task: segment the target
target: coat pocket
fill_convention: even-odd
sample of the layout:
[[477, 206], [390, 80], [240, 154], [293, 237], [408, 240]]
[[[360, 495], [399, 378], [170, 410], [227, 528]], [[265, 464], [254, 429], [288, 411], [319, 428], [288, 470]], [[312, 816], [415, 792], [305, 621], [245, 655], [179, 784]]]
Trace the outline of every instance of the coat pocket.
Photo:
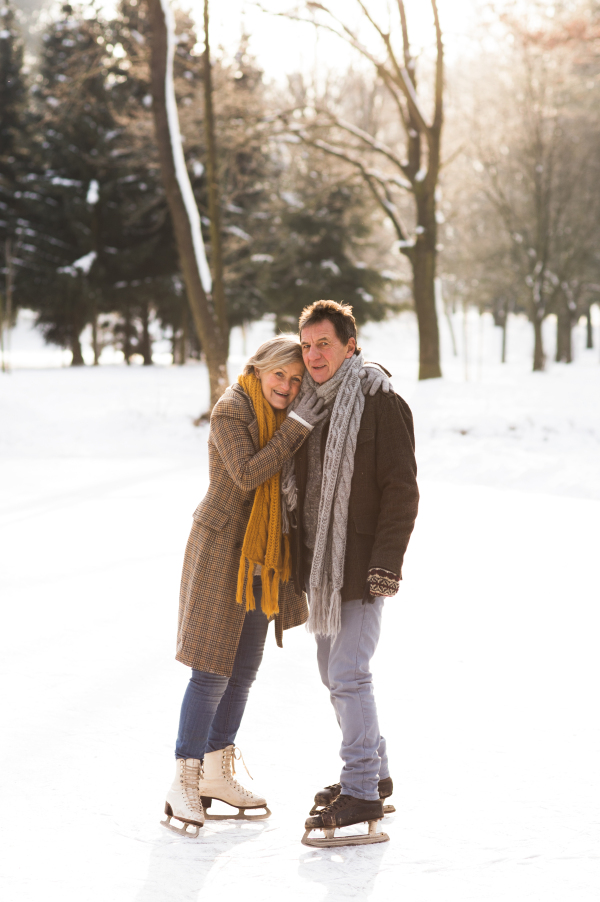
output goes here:
[[376, 514], [370, 513], [361, 513], [359, 514], [354, 514], [353, 518], [355, 529], [358, 534], [369, 535], [376, 535], [378, 518]]
[[368, 429], [363, 430], [359, 430], [357, 438], [357, 446], [367, 442], [373, 441], [375, 438], [375, 434], [373, 430]]
[[193, 519], [201, 525], [216, 531], [222, 530], [229, 520], [230, 516], [229, 512], [216, 508], [212, 505], [206, 505], [203, 501], [197, 508], [193, 515]]

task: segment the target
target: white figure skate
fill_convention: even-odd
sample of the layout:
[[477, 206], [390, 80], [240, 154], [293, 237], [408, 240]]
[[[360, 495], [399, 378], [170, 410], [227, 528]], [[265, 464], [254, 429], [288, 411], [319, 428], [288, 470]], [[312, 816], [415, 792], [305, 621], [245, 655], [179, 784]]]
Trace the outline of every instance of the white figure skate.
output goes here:
[[[241, 755], [234, 755], [240, 750], [231, 745], [224, 749], [210, 752], [205, 755], [203, 770], [199, 786], [199, 790], [206, 820], [224, 820], [228, 819], [259, 820], [268, 818], [271, 814], [265, 799], [244, 788], [235, 778], [235, 759], [244, 761]], [[238, 809], [237, 814], [230, 814], [215, 815], [208, 812], [214, 798]], [[246, 810], [252, 810], [264, 808], [265, 814], [246, 814]]]
[[[196, 838], [204, 823], [205, 817], [199, 794], [199, 785], [201, 770], [201, 763], [199, 759], [176, 759], [176, 771], [174, 780], [167, 794], [165, 805], [166, 820], [160, 822], [164, 827], [180, 835]], [[173, 817], [184, 825], [179, 827], [171, 823]]]

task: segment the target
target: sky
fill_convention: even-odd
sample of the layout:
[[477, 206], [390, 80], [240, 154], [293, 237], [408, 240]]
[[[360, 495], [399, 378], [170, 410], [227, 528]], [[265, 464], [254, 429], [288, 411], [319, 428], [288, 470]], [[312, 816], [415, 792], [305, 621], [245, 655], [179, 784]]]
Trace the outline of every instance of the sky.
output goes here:
[[[214, 49], [221, 44], [227, 52], [234, 52], [244, 28], [251, 36], [250, 48], [264, 70], [267, 80], [283, 81], [287, 72], [312, 71], [314, 66], [344, 71], [351, 62], [357, 62], [358, 54], [336, 36], [320, 31], [317, 35], [313, 26], [290, 21], [275, 14], [294, 8], [294, 0], [263, 0], [262, 5], [269, 13], [262, 12], [253, 0], [213, 0], [211, 7], [211, 44]], [[476, 4], [475, 0], [439, 0], [439, 9], [447, 53], [451, 55], [473, 23]], [[430, 3], [425, 0], [407, 0], [406, 4], [411, 40], [416, 50], [430, 46], [434, 36]], [[366, 28], [358, 4], [353, 0], [332, 0], [330, 8], [340, 14], [351, 27], [361, 27], [361, 36], [373, 50], [380, 46], [371, 29]], [[397, 4], [383, 0], [369, 0], [368, 6], [382, 26], [387, 26], [389, 8], [395, 9]], [[202, 0], [192, 0], [191, 8], [199, 22], [201, 18], [203, 5]], [[400, 35], [397, 19], [392, 19], [394, 32]]]

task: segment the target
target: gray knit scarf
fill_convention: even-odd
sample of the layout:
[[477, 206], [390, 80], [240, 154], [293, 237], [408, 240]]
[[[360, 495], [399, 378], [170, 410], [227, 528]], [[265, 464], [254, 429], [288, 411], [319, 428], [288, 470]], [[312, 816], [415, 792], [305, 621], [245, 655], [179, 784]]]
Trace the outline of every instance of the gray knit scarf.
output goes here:
[[[310, 632], [325, 636], [335, 637], [341, 628], [341, 593], [343, 581], [349, 500], [357, 438], [365, 402], [358, 373], [363, 366], [363, 357], [360, 353], [343, 362], [332, 378], [319, 386], [306, 370], [301, 390], [291, 410], [308, 390], [315, 390], [328, 407], [335, 398], [325, 451], [317, 530], [310, 579], [310, 613], [307, 626]], [[283, 469], [281, 482], [284, 531], [289, 531], [289, 512], [297, 508], [297, 490], [293, 460], [286, 463]]]

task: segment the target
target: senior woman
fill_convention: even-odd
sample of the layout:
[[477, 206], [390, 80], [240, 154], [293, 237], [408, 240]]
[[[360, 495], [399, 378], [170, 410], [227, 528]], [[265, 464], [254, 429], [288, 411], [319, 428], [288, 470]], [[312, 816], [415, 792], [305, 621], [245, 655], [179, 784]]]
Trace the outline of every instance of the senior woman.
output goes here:
[[[209, 489], [197, 509], [185, 553], [180, 595], [176, 659], [193, 669], [183, 700], [176, 746], [176, 774], [166, 797], [164, 826], [183, 835], [197, 836], [205, 818], [231, 817], [206, 813], [215, 798], [239, 810], [233, 818], [269, 817], [265, 798], [244, 788], [235, 778], [235, 741], [251, 688], [261, 662], [269, 621], [274, 618], [277, 645], [282, 646], [282, 631], [305, 622], [308, 615], [306, 595], [297, 596], [292, 582], [289, 541], [282, 531], [280, 476], [283, 464], [295, 454], [315, 425], [329, 414], [314, 391], [300, 400], [288, 415], [287, 410], [299, 393], [304, 372], [301, 345], [296, 337], [280, 335], [265, 342], [248, 362], [237, 382], [228, 388], [212, 410], [209, 439]], [[361, 371], [363, 393], [392, 387], [380, 369]], [[264, 814], [246, 815], [246, 810], [266, 809]], [[171, 817], [182, 823], [181, 828], [171, 823]]]
[[[281, 533], [280, 472], [284, 462], [290, 459], [309, 435], [314, 425], [328, 414], [314, 392], [286, 417], [286, 409], [298, 395], [304, 372], [301, 348], [297, 338], [280, 335], [264, 343], [248, 362], [238, 381], [228, 388], [212, 410], [209, 439], [209, 489], [197, 508], [184, 559], [180, 596], [176, 658], [193, 669], [183, 700], [176, 746], [176, 774], [166, 798], [164, 827], [196, 837], [206, 817], [220, 817], [204, 813], [214, 798], [239, 809], [235, 818], [269, 816], [265, 798], [246, 789], [235, 779], [234, 744], [252, 684], [261, 662], [269, 621], [274, 618], [277, 645], [282, 646], [282, 631], [307, 620], [306, 596], [297, 596], [290, 578], [289, 538]], [[265, 809], [265, 814], [245, 815], [246, 809]], [[183, 823], [181, 827], [171, 824], [171, 817]]]

